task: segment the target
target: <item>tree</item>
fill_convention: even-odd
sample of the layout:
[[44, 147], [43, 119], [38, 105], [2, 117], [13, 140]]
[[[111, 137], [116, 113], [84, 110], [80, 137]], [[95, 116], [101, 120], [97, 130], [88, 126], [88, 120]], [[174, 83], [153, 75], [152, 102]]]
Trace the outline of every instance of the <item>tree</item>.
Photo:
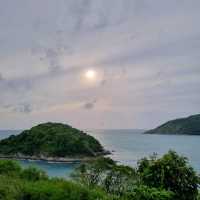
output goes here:
[[108, 172], [108, 171], [112, 169], [112, 167], [116, 165], [114, 161], [112, 159], [103, 157], [101, 157], [90, 161], [86, 163], [82, 163], [75, 171], [72, 175], [73, 178], [84, 184], [90, 186], [88, 187], [92, 187], [95, 185], [102, 185], [104, 178], [105, 180], [105, 176]]
[[137, 184], [137, 176], [136, 171], [132, 168], [128, 166], [118, 165], [116, 165], [112, 167], [112, 168], [107, 174], [104, 180], [103, 184], [106, 191], [106, 192], [117, 195], [117, 196], [121, 196], [128, 192], [132, 191], [133, 187]]
[[162, 157], [163, 158], [158, 159], [154, 157], [149, 159], [145, 158], [141, 160], [138, 164], [138, 171], [141, 181], [141, 183], [151, 187], [162, 188], [174, 192], [175, 196], [174, 197], [175, 200], [196, 200], [198, 193], [198, 188], [199, 178], [193, 169], [188, 163], [187, 157], [179, 156], [175, 151], [169, 151], [169, 152]]
[[75, 180], [89, 186], [90, 187], [97, 187], [97, 186], [102, 188], [108, 193], [120, 196], [129, 191], [129, 193], [137, 182], [137, 176], [136, 172], [133, 168], [126, 166], [121, 165], [117, 165], [112, 159], [103, 157], [98, 158], [87, 163], [82, 164], [78, 167], [73, 176]]

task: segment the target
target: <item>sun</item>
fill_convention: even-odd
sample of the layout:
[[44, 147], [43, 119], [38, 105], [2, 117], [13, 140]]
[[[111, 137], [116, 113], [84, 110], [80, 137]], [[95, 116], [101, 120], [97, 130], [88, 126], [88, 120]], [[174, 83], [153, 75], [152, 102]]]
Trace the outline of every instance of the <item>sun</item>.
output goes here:
[[96, 72], [97, 71], [91, 70], [87, 70], [85, 73], [85, 75], [86, 79], [91, 80], [95, 80], [97, 75]]

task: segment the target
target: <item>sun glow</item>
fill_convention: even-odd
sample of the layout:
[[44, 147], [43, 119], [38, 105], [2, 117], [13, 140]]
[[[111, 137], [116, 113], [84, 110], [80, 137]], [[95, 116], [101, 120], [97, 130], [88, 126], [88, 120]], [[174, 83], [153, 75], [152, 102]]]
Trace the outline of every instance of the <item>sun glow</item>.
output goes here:
[[96, 73], [97, 72], [93, 70], [89, 70], [85, 72], [85, 77], [89, 80], [95, 80], [97, 75]]

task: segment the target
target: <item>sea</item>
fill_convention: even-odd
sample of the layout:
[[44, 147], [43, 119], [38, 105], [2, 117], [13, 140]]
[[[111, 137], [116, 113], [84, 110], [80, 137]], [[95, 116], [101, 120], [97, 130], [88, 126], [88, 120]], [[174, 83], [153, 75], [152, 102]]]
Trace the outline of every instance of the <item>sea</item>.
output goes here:
[[[200, 174], [200, 136], [190, 135], [157, 135], [143, 134], [144, 130], [129, 129], [117, 130], [86, 130], [84, 131], [93, 136], [100, 141], [106, 150], [108, 150], [113, 154], [109, 155], [109, 156], [120, 164], [136, 167], [138, 160], [147, 157], [156, 153], [158, 157], [159, 157], [166, 153], [170, 150], [174, 150], [181, 155], [186, 156], [189, 160], [190, 165]], [[70, 174], [74, 171], [78, 164], [72, 163], [56, 163], [41, 161], [30, 161], [18, 161], [23, 168], [27, 167], [31, 165], [38, 167], [46, 171], [49, 176], [54, 177], [70, 178]], [[6, 138], [11, 135], [15, 135], [20, 133], [20, 130], [0, 130], [0, 139]]]

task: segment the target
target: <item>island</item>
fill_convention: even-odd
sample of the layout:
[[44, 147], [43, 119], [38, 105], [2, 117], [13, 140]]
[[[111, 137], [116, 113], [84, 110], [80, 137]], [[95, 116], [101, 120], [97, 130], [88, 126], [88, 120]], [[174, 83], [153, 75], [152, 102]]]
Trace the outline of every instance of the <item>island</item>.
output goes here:
[[200, 135], [200, 114], [196, 114], [198, 115], [193, 115], [185, 118], [181, 118], [169, 121], [158, 127], [154, 129], [150, 130], [149, 130], [143, 133], [150, 134], [179, 134], [196, 135]]
[[0, 158], [2, 158], [40, 160], [56, 162], [74, 162], [78, 161], [87, 160], [93, 157], [108, 154], [101, 145], [98, 140], [82, 131], [65, 124], [48, 122], [46, 123], [40, 124], [34, 127], [29, 130], [24, 131], [18, 135], [12, 135], [9, 137], [0, 141]]

